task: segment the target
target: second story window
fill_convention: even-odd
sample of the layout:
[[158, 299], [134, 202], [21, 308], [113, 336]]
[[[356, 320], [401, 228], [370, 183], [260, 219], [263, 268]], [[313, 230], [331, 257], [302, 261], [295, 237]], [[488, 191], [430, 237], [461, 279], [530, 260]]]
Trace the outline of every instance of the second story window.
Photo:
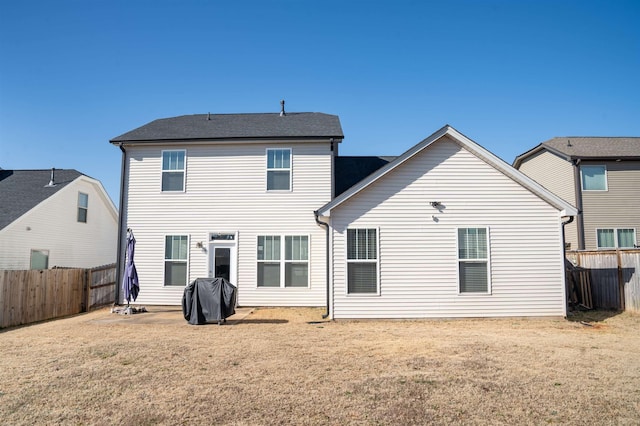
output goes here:
[[87, 223], [88, 205], [88, 194], [83, 193], [79, 191], [78, 195], [77, 222]]
[[602, 165], [584, 165], [580, 167], [581, 172], [582, 186], [582, 191], [607, 191], [607, 179], [606, 166]]
[[291, 149], [287, 148], [288, 149], [267, 149], [267, 191], [280, 190], [291, 190]]
[[162, 192], [184, 192], [185, 172], [185, 161], [186, 151], [182, 150], [174, 150], [170, 151], [162, 151]]

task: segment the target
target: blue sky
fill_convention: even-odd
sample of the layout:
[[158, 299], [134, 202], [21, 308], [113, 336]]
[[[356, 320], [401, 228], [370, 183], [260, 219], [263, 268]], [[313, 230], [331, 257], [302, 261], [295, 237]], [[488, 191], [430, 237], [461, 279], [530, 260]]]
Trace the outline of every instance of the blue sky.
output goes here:
[[73, 168], [102, 181], [114, 203], [118, 203], [121, 152], [107, 141], [157, 118], [199, 113], [278, 112], [280, 99], [285, 99], [287, 111], [313, 111], [339, 115], [346, 136], [341, 148], [342, 155], [398, 155], [447, 123], [511, 164], [515, 156], [554, 136], [640, 136], [640, 1], [509, 1], [505, 0], [403, 1], [266, 0], [258, 1], [118, 1], [65, 0], [51, 1], [0, 1], [0, 6], [0, 167], [7, 169]]

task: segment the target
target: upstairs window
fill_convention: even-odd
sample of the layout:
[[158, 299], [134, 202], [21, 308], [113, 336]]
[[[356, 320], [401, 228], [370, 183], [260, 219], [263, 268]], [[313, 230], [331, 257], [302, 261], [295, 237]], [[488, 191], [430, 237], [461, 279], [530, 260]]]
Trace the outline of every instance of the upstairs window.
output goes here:
[[378, 294], [378, 248], [377, 229], [347, 229], [347, 290], [348, 294]]
[[80, 192], [78, 193], [77, 222], [87, 223], [88, 203], [88, 194]]
[[458, 228], [458, 235], [459, 293], [489, 293], [488, 245], [488, 228], [480, 227], [482, 228]]
[[287, 148], [288, 149], [267, 149], [267, 191], [286, 190], [291, 190], [291, 149]]
[[607, 191], [607, 179], [606, 166], [593, 165], [585, 166], [580, 167], [581, 171], [582, 187], [582, 191]]
[[185, 161], [186, 151], [182, 150], [176, 150], [172, 151], [162, 151], [162, 192], [184, 192], [185, 174]]

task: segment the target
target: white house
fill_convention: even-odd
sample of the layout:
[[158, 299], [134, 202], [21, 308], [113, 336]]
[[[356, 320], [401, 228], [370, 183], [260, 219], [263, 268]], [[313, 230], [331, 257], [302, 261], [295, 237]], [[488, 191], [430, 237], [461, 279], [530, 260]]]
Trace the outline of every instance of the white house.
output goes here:
[[447, 125], [396, 159], [377, 157], [338, 157], [338, 144], [344, 139], [338, 116], [316, 113], [276, 114], [203, 114], [157, 120], [109, 141], [121, 148], [123, 159], [120, 229], [120, 265], [124, 265], [124, 240], [127, 227], [135, 233], [137, 242], [135, 259], [141, 288], [137, 303], [180, 305], [185, 285], [197, 277], [224, 276], [237, 286], [239, 306], [326, 306], [330, 318], [398, 318], [527, 315], [565, 315], [563, 244], [563, 223], [577, 211], [571, 206]]
[[57, 169], [47, 170], [0, 170], [0, 269], [22, 270], [27, 269], [45, 269], [55, 267], [73, 267], [88, 268], [113, 263], [116, 259], [118, 216], [116, 208], [99, 181], [74, 170]]

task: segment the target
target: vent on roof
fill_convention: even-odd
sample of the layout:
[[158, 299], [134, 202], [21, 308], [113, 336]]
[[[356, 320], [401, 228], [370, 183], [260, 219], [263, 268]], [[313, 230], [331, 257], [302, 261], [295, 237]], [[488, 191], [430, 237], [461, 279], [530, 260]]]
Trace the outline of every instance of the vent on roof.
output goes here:
[[55, 168], [53, 168], [51, 169], [50, 182], [44, 187], [52, 187], [56, 186], [55, 181]]
[[208, 112], [207, 119], [209, 122], [210, 120], [210, 112]]
[[285, 102], [285, 100], [281, 100], [280, 102], [281, 106], [281, 109], [280, 116], [284, 116], [286, 115], [285, 110], [285, 106], [284, 108]]
[[567, 142], [567, 147], [571, 147], [572, 145], [570, 139], [568, 139]]

